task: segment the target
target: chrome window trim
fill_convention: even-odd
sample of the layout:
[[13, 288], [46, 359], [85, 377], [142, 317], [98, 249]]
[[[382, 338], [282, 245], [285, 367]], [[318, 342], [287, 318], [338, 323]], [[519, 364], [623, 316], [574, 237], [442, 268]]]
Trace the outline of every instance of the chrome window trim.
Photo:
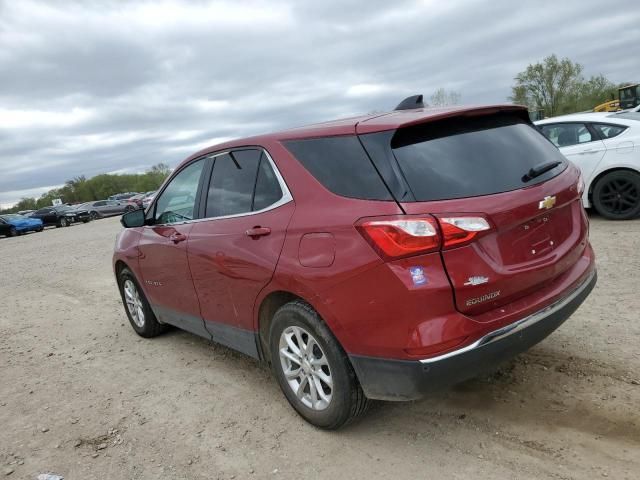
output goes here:
[[[260, 210], [229, 215], [213, 217], [206, 217], [172, 223], [155, 224], [147, 227], [181, 225], [195, 223], [199, 223], [205, 221], [244, 217], [264, 213], [279, 207], [293, 201], [293, 197], [283, 177], [268, 151], [264, 148], [260, 146], [247, 146], [245, 147], [237, 147], [218, 152], [194, 159], [194, 161], [202, 159], [211, 159], [239, 150], [251, 150], [249, 149], [261, 150], [265, 155], [271, 167], [274, 172], [282, 193], [281, 198], [272, 204]], [[155, 198], [153, 203], [148, 208], [153, 208], [156, 202], [166, 188]], [[203, 194], [209, 190], [209, 185], [207, 184], [205, 189], [203, 189]]]
[[576, 298], [584, 289], [588, 287], [596, 273], [594, 269], [584, 281], [569, 294], [546, 307], [518, 321], [512, 323], [487, 334], [471, 344], [459, 349], [434, 357], [419, 360], [423, 365], [435, 363], [480, 348], [493, 342], [507, 337], [533, 325], [559, 310]]

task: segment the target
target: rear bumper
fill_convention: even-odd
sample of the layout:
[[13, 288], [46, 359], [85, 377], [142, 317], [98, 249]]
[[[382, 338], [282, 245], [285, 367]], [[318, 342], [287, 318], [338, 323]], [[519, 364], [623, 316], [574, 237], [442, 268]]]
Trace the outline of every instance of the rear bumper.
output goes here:
[[556, 329], [575, 311], [591, 292], [597, 281], [597, 274], [594, 269], [582, 282], [567, 295], [548, 306], [522, 319], [487, 334], [471, 344], [440, 356], [414, 361], [388, 359], [355, 355], [350, 355], [350, 359], [366, 396], [373, 399], [396, 401], [411, 400], [421, 398], [425, 394], [476, 376], [491, 369], [540, 342]]

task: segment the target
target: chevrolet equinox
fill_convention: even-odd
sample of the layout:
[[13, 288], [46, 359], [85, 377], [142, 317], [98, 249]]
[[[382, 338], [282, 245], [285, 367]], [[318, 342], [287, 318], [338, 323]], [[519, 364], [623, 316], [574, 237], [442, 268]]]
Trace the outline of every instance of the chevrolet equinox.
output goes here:
[[578, 170], [530, 122], [526, 108], [510, 105], [424, 109], [421, 96], [407, 98], [392, 112], [346, 119], [233, 141], [205, 149], [186, 159], [165, 182], [148, 208], [125, 214], [115, 248], [114, 268], [125, 310], [133, 329], [142, 337], [154, 337], [172, 325], [269, 363], [286, 399], [303, 418], [320, 428], [335, 429], [363, 413], [372, 399], [397, 401], [417, 399], [436, 389], [473, 377], [535, 345], [561, 325], [582, 303], [596, 283], [594, 255], [588, 239], [588, 221], [580, 200], [584, 186]]

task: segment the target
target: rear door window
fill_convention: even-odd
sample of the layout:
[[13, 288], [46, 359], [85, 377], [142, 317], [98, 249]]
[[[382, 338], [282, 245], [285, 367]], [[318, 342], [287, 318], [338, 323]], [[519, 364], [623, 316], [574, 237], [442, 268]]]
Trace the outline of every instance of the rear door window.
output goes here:
[[205, 213], [205, 217], [217, 217], [247, 213], [252, 211], [253, 194], [256, 181], [261, 154], [259, 150], [251, 149], [249, 150], [238, 150], [215, 157], [208, 194]]
[[557, 124], [547, 124], [540, 127], [541, 132], [558, 147], [563, 147], [586, 143], [596, 140], [588, 128], [585, 123], [561, 123]]
[[347, 197], [372, 200], [392, 200], [391, 195], [379, 175], [357, 137], [353, 136], [337, 136], [289, 141], [285, 142], [285, 146], [308, 171], [326, 188], [335, 194]]
[[[391, 139], [392, 151], [416, 201], [426, 201], [478, 196], [510, 191], [546, 181], [560, 173], [567, 166], [564, 156], [531, 125], [516, 117], [506, 116], [488, 116], [468, 119], [457, 118], [440, 122], [423, 124], [398, 130]], [[560, 162], [556, 167], [529, 181], [524, 177], [531, 168], [550, 162]]]

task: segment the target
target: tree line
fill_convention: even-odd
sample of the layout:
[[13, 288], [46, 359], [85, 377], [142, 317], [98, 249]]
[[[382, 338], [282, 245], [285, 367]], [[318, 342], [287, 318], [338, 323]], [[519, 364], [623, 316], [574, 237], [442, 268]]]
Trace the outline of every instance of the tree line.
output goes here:
[[80, 203], [105, 199], [112, 195], [125, 192], [145, 192], [158, 189], [162, 183], [171, 172], [169, 166], [163, 163], [159, 163], [143, 173], [135, 174], [101, 174], [87, 179], [84, 175], [75, 177], [67, 181], [64, 186], [50, 190], [43, 194], [38, 199], [29, 197], [23, 198], [11, 208], [4, 210], [0, 210], [0, 213], [13, 213], [24, 210], [36, 210], [47, 206], [51, 206], [54, 199], [61, 199], [63, 203]]
[[508, 98], [515, 103], [527, 106], [532, 111], [543, 110], [546, 117], [592, 110], [595, 106], [617, 98], [618, 88], [628, 85], [633, 82], [614, 83], [601, 74], [585, 78], [582, 73], [585, 68], [580, 64], [572, 61], [567, 57], [560, 59], [553, 53], [540, 62], [528, 65], [525, 70], [517, 74], [514, 79], [515, 83], [512, 87], [512, 95]]

